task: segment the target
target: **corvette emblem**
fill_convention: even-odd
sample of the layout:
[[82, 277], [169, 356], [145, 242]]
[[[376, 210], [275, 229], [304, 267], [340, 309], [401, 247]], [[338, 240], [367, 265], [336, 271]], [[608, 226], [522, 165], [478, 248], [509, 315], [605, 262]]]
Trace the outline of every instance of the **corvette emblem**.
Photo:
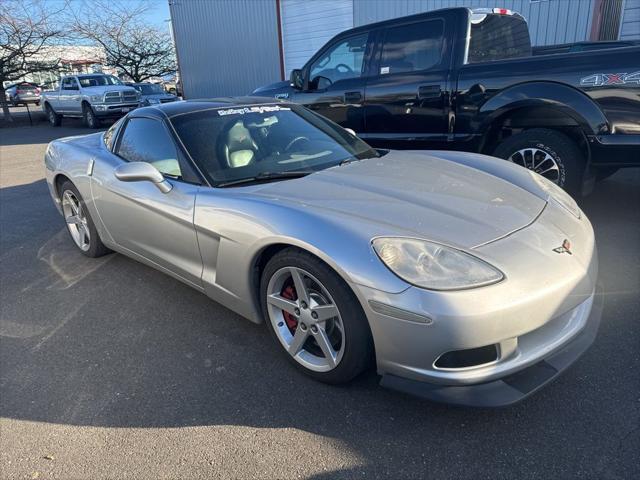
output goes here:
[[571, 248], [571, 244], [569, 240], [568, 239], [564, 239], [562, 245], [559, 247], [553, 249], [553, 251], [560, 254], [565, 253], [569, 253], [567, 254], [572, 255]]

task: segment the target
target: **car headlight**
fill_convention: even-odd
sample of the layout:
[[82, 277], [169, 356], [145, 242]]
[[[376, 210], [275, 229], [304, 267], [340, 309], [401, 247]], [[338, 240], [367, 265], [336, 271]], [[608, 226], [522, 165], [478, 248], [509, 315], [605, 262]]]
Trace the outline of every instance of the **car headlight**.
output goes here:
[[160, 102], [160, 100], [154, 98], [150, 98], [148, 99], [147, 100], [148, 104], [159, 104]]
[[90, 97], [90, 101], [95, 102], [102, 102], [102, 95], [91, 95]]
[[564, 190], [556, 184], [544, 177], [532, 171], [529, 171], [535, 181], [549, 196], [553, 200], [560, 205], [577, 218], [580, 220], [582, 213], [574, 199]]
[[419, 239], [399, 237], [379, 237], [372, 241], [373, 248], [384, 264], [396, 275], [410, 284], [427, 289], [436, 290], [454, 290], [474, 288], [500, 282], [504, 277], [503, 273], [483, 260], [462, 251], [436, 243]]

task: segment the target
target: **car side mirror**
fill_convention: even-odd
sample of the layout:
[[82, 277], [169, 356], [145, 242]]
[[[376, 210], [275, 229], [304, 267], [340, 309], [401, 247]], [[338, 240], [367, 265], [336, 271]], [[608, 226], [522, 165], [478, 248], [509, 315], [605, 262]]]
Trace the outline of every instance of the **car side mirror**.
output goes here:
[[290, 78], [290, 84], [293, 88], [298, 90], [302, 90], [304, 86], [304, 80], [303, 76], [302, 71], [301, 69], [295, 69], [291, 71]]
[[124, 182], [129, 182], [148, 181], [152, 183], [163, 193], [169, 193], [173, 187], [153, 165], [145, 162], [130, 162], [120, 165], [115, 169], [114, 174], [117, 179]]

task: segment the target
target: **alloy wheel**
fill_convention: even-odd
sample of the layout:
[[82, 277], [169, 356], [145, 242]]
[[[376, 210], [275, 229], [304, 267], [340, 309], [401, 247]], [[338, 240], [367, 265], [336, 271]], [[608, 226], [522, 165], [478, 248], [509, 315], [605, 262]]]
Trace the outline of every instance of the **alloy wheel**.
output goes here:
[[64, 190], [62, 197], [62, 205], [64, 217], [69, 231], [73, 240], [82, 251], [88, 251], [90, 247], [90, 233], [83, 207], [73, 191], [69, 190]]
[[554, 183], [559, 184], [561, 176], [560, 168], [555, 158], [547, 152], [538, 148], [533, 147], [521, 149], [511, 155], [508, 160], [535, 172], [541, 175]]
[[316, 372], [327, 372], [337, 367], [343, 357], [345, 345], [344, 325], [338, 308], [327, 289], [314, 277], [304, 270], [296, 267], [285, 267], [274, 273], [267, 286], [267, 304], [269, 319], [280, 342], [287, 352], [301, 365]]

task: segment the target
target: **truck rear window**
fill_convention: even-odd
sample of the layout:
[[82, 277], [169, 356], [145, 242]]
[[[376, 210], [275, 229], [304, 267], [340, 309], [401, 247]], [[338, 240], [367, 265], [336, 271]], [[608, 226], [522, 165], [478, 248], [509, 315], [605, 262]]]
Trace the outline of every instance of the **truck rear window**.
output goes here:
[[528, 28], [525, 20], [519, 16], [490, 14], [476, 16], [472, 14], [471, 21], [471, 33], [468, 54], [467, 63], [475, 63], [500, 60], [530, 56], [532, 51]]

